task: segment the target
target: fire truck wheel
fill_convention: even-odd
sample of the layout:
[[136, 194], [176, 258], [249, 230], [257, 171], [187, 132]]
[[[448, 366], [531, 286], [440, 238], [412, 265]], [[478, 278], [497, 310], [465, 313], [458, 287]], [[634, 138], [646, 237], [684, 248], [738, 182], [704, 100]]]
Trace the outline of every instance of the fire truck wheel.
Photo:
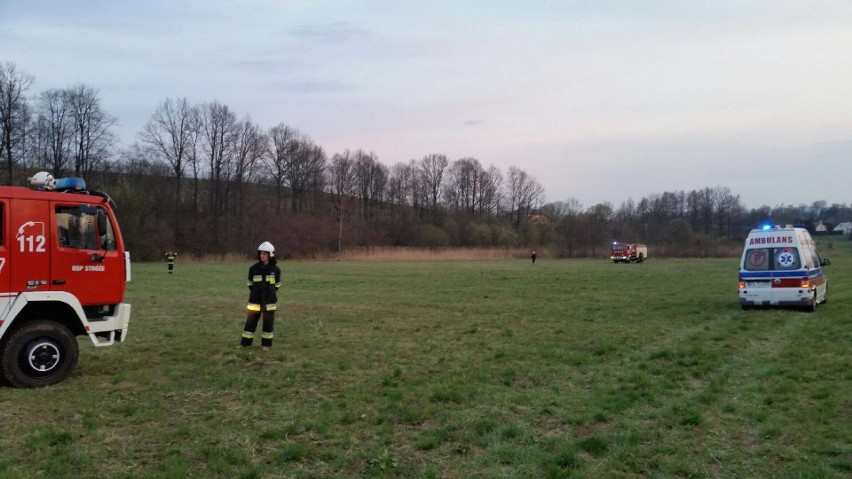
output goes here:
[[5, 380], [14, 387], [31, 388], [56, 384], [67, 378], [75, 369], [78, 359], [79, 351], [76, 338], [68, 328], [54, 321], [44, 320], [37, 320], [26, 323], [15, 331], [9, 338], [0, 358], [0, 372]]

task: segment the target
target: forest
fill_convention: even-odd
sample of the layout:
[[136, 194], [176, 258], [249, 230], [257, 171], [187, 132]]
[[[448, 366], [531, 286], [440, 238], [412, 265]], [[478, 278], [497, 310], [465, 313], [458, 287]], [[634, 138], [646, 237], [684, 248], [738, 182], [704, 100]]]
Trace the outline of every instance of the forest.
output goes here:
[[122, 148], [112, 130], [118, 119], [101, 108], [97, 90], [85, 85], [30, 93], [34, 78], [9, 63], [0, 63], [0, 184], [24, 186], [36, 171], [48, 171], [55, 177], [82, 176], [90, 189], [107, 192], [115, 201], [124, 239], [136, 260], [160, 259], [167, 250], [195, 257], [251, 255], [256, 245], [267, 239], [275, 243], [286, 258], [326, 257], [350, 248], [395, 247], [428, 248], [534, 248], [551, 257], [604, 257], [611, 241], [643, 242], [653, 246], [655, 256], [684, 257], [712, 257], [733, 255], [750, 229], [768, 221], [777, 224], [801, 224], [830, 234], [836, 225], [852, 221], [852, 206], [816, 200], [809, 205], [781, 205], [746, 209], [737, 193], [724, 186], [708, 186], [700, 190], [660, 192], [616, 205], [606, 202], [587, 206], [573, 198], [547, 202], [544, 188], [535, 177], [515, 165], [505, 171], [472, 157], [452, 159], [439, 152], [426, 153], [421, 158], [385, 165], [375, 153], [361, 148], [330, 153], [295, 127], [283, 122], [266, 129], [218, 101], [192, 104], [184, 98], [166, 99], [152, 107], [152, 114], [135, 144]]

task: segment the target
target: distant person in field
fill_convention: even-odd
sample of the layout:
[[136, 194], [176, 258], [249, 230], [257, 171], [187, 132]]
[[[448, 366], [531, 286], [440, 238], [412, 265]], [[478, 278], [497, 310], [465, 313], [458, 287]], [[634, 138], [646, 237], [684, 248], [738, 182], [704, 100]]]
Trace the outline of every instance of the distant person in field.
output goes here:
[[247, 285], [250, 291], [247, 308], [247, 317], [241, 339], [241, 346], [246, 347], [250, 346], [253, 342], [258, 323], [262, 317], [263, 322], [261, 338], [262, 350], [267, 351], [272, 346], [274, 323], [274, 315], [277, 308], [277, 291], [282, 283], [281, 271], [277, 265], [277, 261], [274, 257], [274, 246], [266, 240], [258, 248], [258, 261], [249, 268]]
[[535, 263], [536, 259], [536, 252], [534, 251], [532, 251], [531, 258], [533, 264]]

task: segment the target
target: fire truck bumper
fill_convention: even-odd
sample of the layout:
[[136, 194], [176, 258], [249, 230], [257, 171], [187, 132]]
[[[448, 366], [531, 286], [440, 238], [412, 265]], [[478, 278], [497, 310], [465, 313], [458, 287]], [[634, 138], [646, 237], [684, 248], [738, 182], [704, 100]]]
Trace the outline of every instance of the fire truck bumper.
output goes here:
[[127, 303], [121, 303], [116, 306], [114, 315], [107, 317], [100, 321], [90, 323], [88, 331], [90, 337], [96, 346], [107, 346], [111, 345], [116, 341], [122, 342], [126, 339], [130, 321], [131, 305]]

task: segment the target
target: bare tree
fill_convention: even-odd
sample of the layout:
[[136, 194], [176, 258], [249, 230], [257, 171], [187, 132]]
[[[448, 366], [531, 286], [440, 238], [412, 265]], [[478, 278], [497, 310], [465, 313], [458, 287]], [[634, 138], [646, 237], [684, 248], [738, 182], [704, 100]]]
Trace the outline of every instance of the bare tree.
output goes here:
[[588, 209], [586, 214], [588, 221], [587, 229], [589, 245], [591, 248], [593, 258], [596, 254], [597, 248], [602, 246], [608, 242], [609, 226], [614, 216], [613, 206], [609, 202], [605, 202], [594, 205]]
[[199, 107], [193, 106], [190, 111], [188, 143], [186, 152], [185, 163], [189, 168], [192, 175], [192, 183], [193, 187], [192, 196], [192, 213], [197, 214], [199, 210], [200, 194], [200, 179], [203, 167], [201, 154], [203, 122], [202, 113]]
[[342, 250], [342, 241], [344, 217], [351, 215], [351, 204], [354, 199], [355, 187], [355, 162], [352, 155], [348, 149], [343, 152], [334, 154], [328, 171], [329, 177], [330, 191], [333, 196], [333, 200], [338, 222], [338, 255]]
[[15, 63], [7, 62], [6, 64], [0, 63], [0, 155], [5, 161], [6, 184], [12, 184], [15, 164], [23, 158], [23, 145], [30, 120], [30, 112], [25, 95], [34, 81], [34, 76], [16, 70]]
[[231, 174], [234, 143], [234, 126], [237, 122], [235, 113], [227, 106], [215, 101], [202, 106], [202, 127], [203, 149], [206, 155], [209, 177], [210, 197], [209, 195], [210, 213], [213, 219], [214, 235], [218, 238], [219, 217], [223, 213], [227, 199], [227, 185]]
[[462, 211], [472, 216], [478, 209], [481, 196], [480, 192], [484, 171], [479, 161], [474, 158], [463, 158], [453, 162], [447, 172], [448, 177], [444, 190], [444, 195], [449, 207], [458, 212]]
[[399, 162], [391, 166], [389, 171], [387, 196], [388, 202], [394, 205], [403, 206], [408, 204], [407, 186], [410, 181], [410, 171], [406, 163]]
[[25, 166], [40, 170], [50, 170], [52, 166], [50, 150], [50, 139], [47, 133], [47, 119], [39, 113], [32, 122], [28, 135], [27, 156], [28, 160], [24, 162]]
[[479, 216], [497, 215], [500, 211], [502, 195], [500, 193], [503, 182], [503, 177], [501, 171], [492, 164], [488, 170], [480, 173], [481, 177], [480, 181], [479, 196], [477, 202], [479, 206]]
[[705, 233], [710, 233], [713, 226], [713, 212], [715, 208], [715, 195], [712, 189], [706, 187], [698, 192], [696, 196], [697, 200], [697, 208], [702, 228]]
[[544, 189], [537, 180], [515, 166], [511, 166], [508, 171], [507, 192], [510, 215], [514, 216], [513, 224], [517, 227], [520, 226], [522, 218], [530, 215], [543, 199], [544, 193]]
[[68, 89], [67, 100], [69, 104], [71, 128], [71, 147], [74, 157], [74, 176], [88, 176], [94, 169], [111, 156], [116, 140], [110, 129], [115, 123], [116, 119], [102, 110], [96, 89], [82, 85]]
[[506, 187], [509, 211], [511, 221], [515, 226], [520, 220], [520, 206], [523, 186], [526, 180], [526, 173], [514, 166], [510, 166], [508, 170], [508, 175]]
[[355, 172], [357, 188], [361, 199], [362, 211], [362, 217], [369, 220], [375, 219], [375, 209], [382, 205], [389, 172], [388, 168], [379, 162], [375, 153], [367, 154], [360, 150], [355, 152]]
[[441, 191], [444, 172], [449, 163], [446, 155], [440, 154], [430, 154], [423, 157], [420, 162], [420, 171], [422, 179], [431, 201], [430, 207], [434, 210], [437, 208], [438, 201]]
[[291, 195], [291, 211], [298, 212], [302, 209], [305, 197], [309, 189], [316, 188], [321, 189], [322, 178], [326, 165], [326, 157], [323, 149], [311, 141], [309, 137], [302, 135], [296, 130], [281, 124], [274, 128], [270, 134], [272, 141], [273, 165], [275, 176], [279, 181], [279, 185], [289, 187]]
[[245, 184], [253, 175], [258, 161], [268, 153], [268, 139], [259, 126], [253, 123], [247, 116], [243, 121], [237, 124], [235, 129], [234, 182], [236, 190], [235, 199], [235, 210], [239, 231], [245, 231], [245, 220], [247, 216], [244, 209], [245, 197]]
[[580, 245], [581, 216], [583, 211], [582, 203], [575, 198], [569, 198], [566, 202], [553, 202], [553, 208], [551, 212], [551, 218], [557, 225], [557, 230], [561, 236], [563, 241], [562, 245], [565, 249], [565, 254], [569, 257], [573, 257], [577, 249]]
[[299, 131], [282, 123], [270, 129], [268, 134], [271, 144], [268, 167], [275, 183], [276, 189], [276, 214], [280, 213], [281, 205], [286, 179], [288, 167], [288, 159], [298, 142]]
[[45, 159], [55, 178], [61, 176], [66, 168], [71, 155], [69, 142], [71, 129], [70, 109], [67, 99], [67, 90], [52, 89], [44, 92], [39, 96], [37, 128], [36, 134], [42, 138], [41, 142], [44, 146]]
[[418, 220], [423, 220], [430, 202], [430, 196], [426, 185], [425, 178], [416, 160], [411, 159], [408, 166], [411, 172], [409, 197], [410, 202]]
[[194, 153], [193, 138], [196, 134], [197, 123], [194, 109], [185, 98], [175, 100], [167, 99], [159, 105], [149, 121], [145, 126], [141, 135], [143, 142], [147, 143], [152, 148], [156, 155], [166, 160], [175, 176], [174, 225], [175, 241], [180, 242], [180, 217], [181, 189], [186, 157]]
[[320, 146], [310, 141], [307, 154], [308, 158], [309, 172], [306, 184], [306, 193], [303, 198], [311, 201], [306, 205], [311, 213], [316, 213], [319, 206], [323, 198], [322, 194], [325, 188], [326, 177], [325, 172], [328, 166], [328, 160], [324, 149]]
[[718, 228], [718, 235], [723, 237], [734, 238], [737, 232], [735, 225], [742, 213], [743, 209], [739, 195], [734, 195], [728, 187], [717, 186], [715, 189], [717, 199], [715, 213], [716, 213]]
[[[388, 199], [390, 203], [401, 207], [408, 207], [412, 206], [414, 199], [413, 191], [415, 178], [417, 177], [417, 170], [412, 161], [408, 163], [400, 162], [395, 164], [390, 168], [388, 180]], [[397, 209], [402, 212], [402, 208]]]
[[[623, 202], [615, 213], [613, 221], [613, 233], [614, 239], [628, 240], [635, 237], [637, 233], [633, 230], [633, 226], [636, 222], [636, 205], [633, 199], [629, 198], [627, 201]], [[637, 237], [635, 240], [639, 240]]]
[[686, 201], [687, 207], [687, 213], [692, 231], [698, 231], [701, 223], [700, 194], [698, 190], [692, 190], [687, 195]]

